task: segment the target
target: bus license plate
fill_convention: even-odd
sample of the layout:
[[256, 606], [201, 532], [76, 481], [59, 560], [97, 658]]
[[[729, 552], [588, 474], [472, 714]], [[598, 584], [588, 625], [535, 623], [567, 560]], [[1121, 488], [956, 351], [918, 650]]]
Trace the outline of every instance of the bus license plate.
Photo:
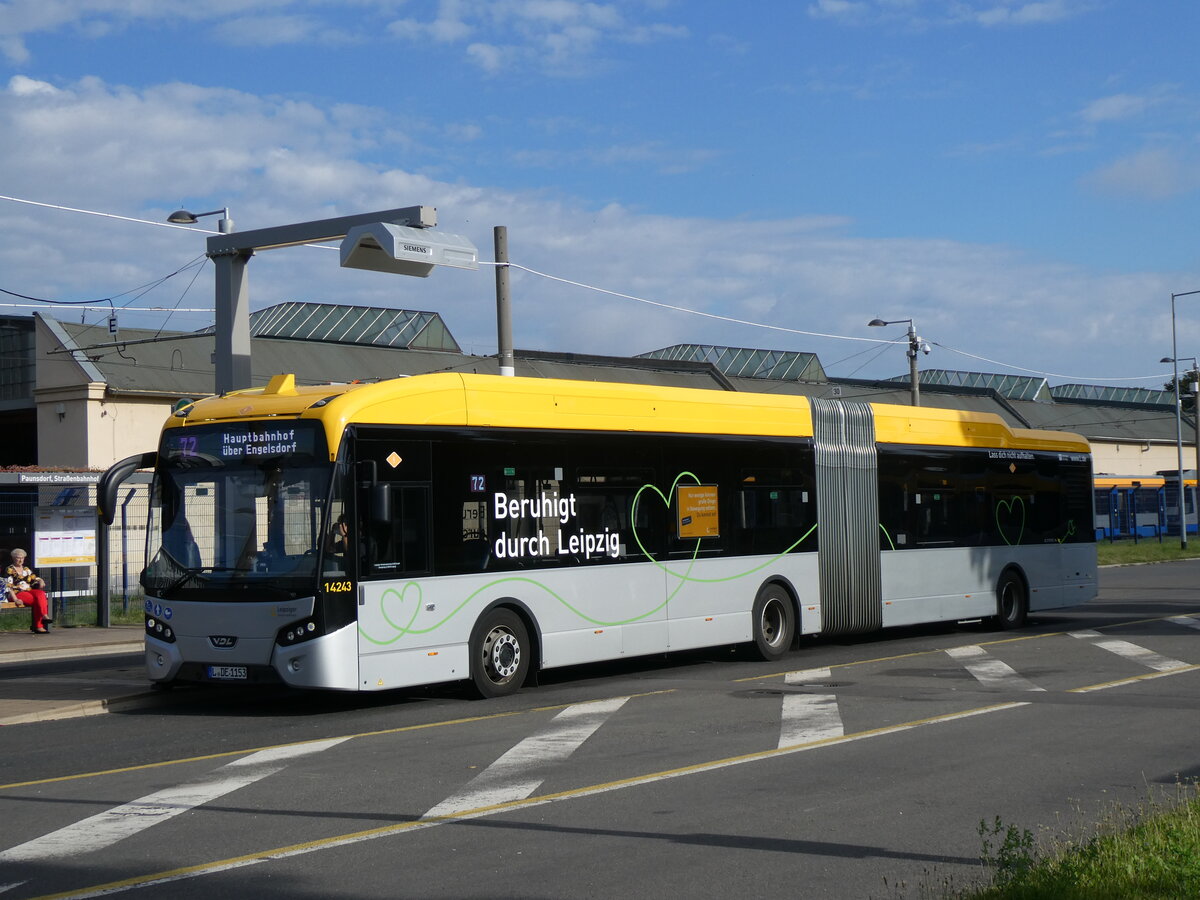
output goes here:
[[246, 667], [242, 666], [209, 666], [207, 670], [208, 679], [225, 680], [246, 680], [248, 676]]

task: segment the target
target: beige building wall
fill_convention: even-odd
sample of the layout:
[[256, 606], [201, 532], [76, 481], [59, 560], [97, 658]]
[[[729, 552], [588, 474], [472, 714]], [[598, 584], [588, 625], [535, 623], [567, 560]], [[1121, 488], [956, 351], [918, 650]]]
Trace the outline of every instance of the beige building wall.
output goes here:
[[34, 393], [37, 406], [38, 450], [38, 465], [46, 467], [88, 468], [89, 444], [88, 422], [89, 393], [103, 394], [103, 385], [84, 385], [76, 387], [59, 387], [46, 390], [37, 389]]
[[108, 396], [103, 385], [92, 383], [73, 388], [40, 389], [35, 392], [39, 438], [38, 461], [39, 466], [90, 469], [104, 469], [120, 459], [157, 448], [159, 432], [172, 411], [172, 402], [159, 398], [125, 398]]
[[171, 413], [175, 398], [164, 396], [111, 393], [105, 383], [95, 380], [100, 374], [82, 355], [53, 352], [61, 349], [61, 345], [44, 321], [39, 320], [36, 329], [37, 380], [34, 392], [37, 414], [39, 466], [84, 469], [104, 469], [120, 459], [156, 448], [162, 426]]
[[[1178, 467], [1178, 453], [1176, 444], [1138, 442], [1126, 443], [1093, 441], [1092, 446], [1094, 471], [1098, 474], [1141, 476], [1153, 475], [1164, 470], [1176, 471]], [[1195, 443], [1185, 440], [1183, 447], [1183, 466], [1186, 471], [1197, 467]]]

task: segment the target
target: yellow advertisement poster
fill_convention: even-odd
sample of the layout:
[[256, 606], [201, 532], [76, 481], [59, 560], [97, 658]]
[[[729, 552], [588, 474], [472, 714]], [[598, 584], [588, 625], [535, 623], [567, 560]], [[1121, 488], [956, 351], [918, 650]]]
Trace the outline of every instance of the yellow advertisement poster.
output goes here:
[[679, 485], [677, 489], [678, 497], [678, 534], [681, 539], [712, 537], [719, 536], [718, 488], [714, 485]]

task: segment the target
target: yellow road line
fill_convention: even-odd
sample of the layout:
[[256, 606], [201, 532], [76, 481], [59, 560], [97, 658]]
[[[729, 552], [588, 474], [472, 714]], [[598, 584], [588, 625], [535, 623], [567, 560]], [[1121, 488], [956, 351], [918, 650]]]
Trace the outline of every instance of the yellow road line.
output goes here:
[[34, 900], [78, 900], [207, 875], [264, 862], [277, 860], [455, 822], [605, 793], [626, 788], [784, 756], [832, 745], [903, 732], [927, 725], [938, 724], [1030, 705], [1027, 701], [996, 704], [960, 712], [940, 715], [845, 735], [709, 761], [554, 793], [480, 807], [445, 816], [404, 822], [246, 854], [221, 860], [173, 869], [39, 897]]
[[[876, 663], [881, 663], [945, 653], [946, 647], [912, 652], [891, 656], [872, 658], [837, 664], [831, 664], [825, 667], [831, 669], [845, 668]], [[1071, 630], [1017, 636], [982, 642], [974, 642], [973, 645], [984, 647], [1069, 635]], [[1095, 630], [1158, 622], [1182, 616], [1200, 616], [1200, 611], [1188, 613], [1174, 613], [1167, 615], [1095, 626]], [[733, 683], [744, 683], [786, 677], [791, 672], [783, 672], [737, 679]]]
[[[908, 722], [685, 766], [574, 789], [481, 807], [441, 817], [409, 821], [251, 853], [216, 861], [163, 871], [39, 897], [34, 900], [79, 900], [226, 871], [263, 862], [277, 860], [445, 824], [574, 799], [685, 776], [704, 773], [751, 762], [767, 760], [823, 747], [905, 732], [924, 726], [949, 722], [1034, 705], [1029, 701], [1013, 701], [919, 719]], [[1078, 692], [1101, 690], [1134, 682], [1200, 670], [1200, 664], [1173, 669], [1074, 690]], [[497, 715], [363, 733], [363, 736], [390, 734], [421, 728], [511, 716], [520, 713], [502, 713]], [[563, 705], [540, 708], [529, 712], [562, 709]], [[635, 696], [648, 696], [673, 692], [659, 691]]]
[[1096, 691], [1183, 673], [1200, 670], [1200, 664], [1180, 666], [1162, 671], [1155, 671], [1140, 675], [1094, 685], [1080, 687], [1066, 690], [1069, 693], [1083, 693]]
[[[206, 755], [168, 760], [110, 769], [4, 784], [0, 784], [0, 790], [4, 790], [127, 773], [251, 754], [265, 750], [270, 750], [336, 739], [349, 739], [373, 737], [434, 728], [468, 724], [535, 713], [561, 710], [571, 706], [603, 701], [591, 700], [578, 703], [562, 704], [426, 723], [338, 736], [227, 751]], [[649, 696], [673, 692], [671, 689], [627, 695], [631, 697]]]

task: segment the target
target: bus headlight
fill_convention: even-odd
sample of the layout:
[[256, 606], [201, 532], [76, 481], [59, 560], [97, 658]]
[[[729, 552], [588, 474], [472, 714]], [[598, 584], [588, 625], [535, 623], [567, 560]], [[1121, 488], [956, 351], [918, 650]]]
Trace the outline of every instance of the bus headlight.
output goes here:
[[172, 627], [161, 619], [150, 615], [145, 615], [145, 631], [146, 635], [168, 643], [176, 643], [176, 637]]
[[282, 646], [291, 646], [320, 636], [323, 632], [312, 617], [281, 628], [277, 634], [276, 642]]

